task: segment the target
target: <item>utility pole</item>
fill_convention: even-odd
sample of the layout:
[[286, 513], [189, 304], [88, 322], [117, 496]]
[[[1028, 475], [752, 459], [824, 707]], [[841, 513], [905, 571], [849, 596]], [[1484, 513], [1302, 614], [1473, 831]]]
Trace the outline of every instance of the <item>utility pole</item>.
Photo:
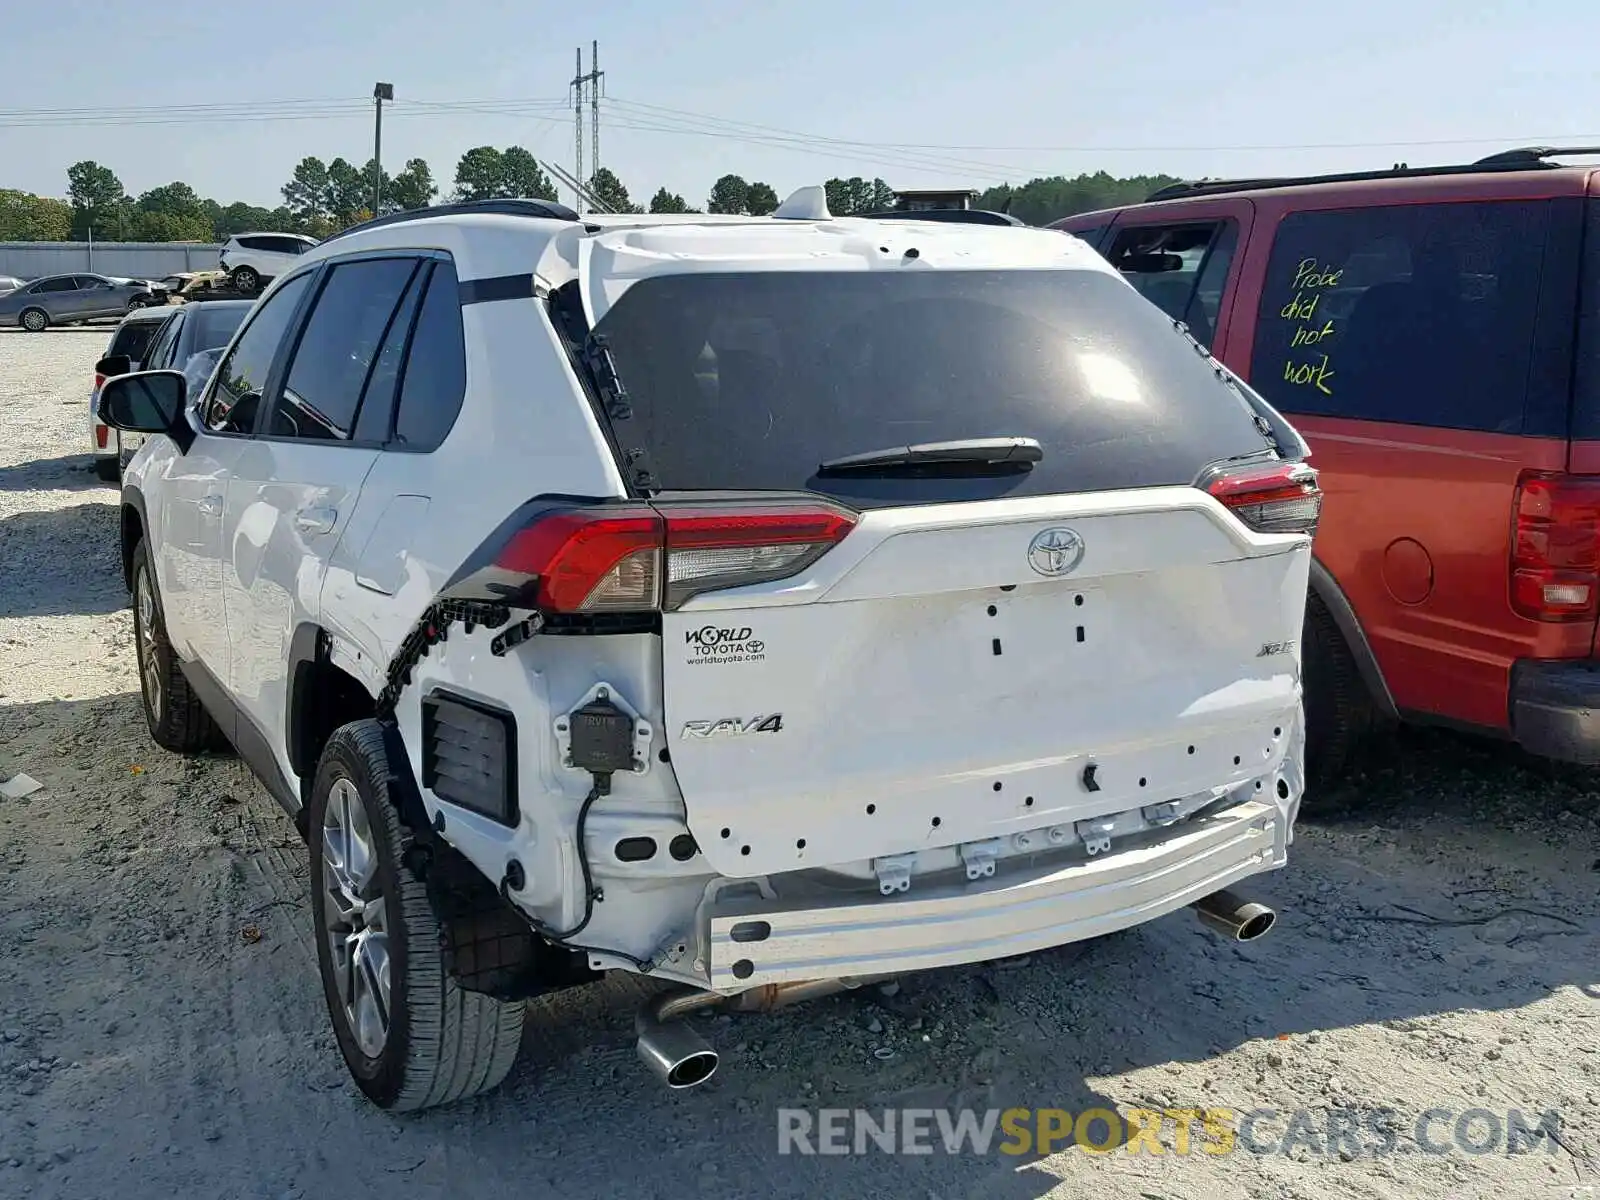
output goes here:
[[[582, 68], [581, 46], [575, 49], [576, 66], [572, 86], [574, 90], [575, 132], [575, 171], [574, 178], [581, 184], [584, 178], [583, 163], [583, 109], [584, 79]], [[575, 191], [574, 200], [574, 209], [581, 215], [583, 211], [583, 200], [581, 191]]]
[[378, 82], [374, 87], [375, 113], [373, 200], [372, 209], [374, 218], [380, 214], [382, 187], [381, 146], [382, 117], [384, 100], [392, 101], [394, 97], [394, 89], [391, 83]]
[[588, 78], [590, 82], [592, 158], [591, 176], [600, 169], [600, 131], [599, 102], [603, 73], [598, 70], [598, 40], [592, 42], [591, 59], [591, 68]]
[[[583, 71], [581, 46], [575, 50], [575, 75], [572, 81], [575, 118], [575, 180], [584, 184], [600, 166], [599, 147], [599, 111], [600, 85], [604, 75], [597, 67], [598, 43], [593, 41], [591, 51], [591, 69], [586, 75]], [[583, 103], [586, 86], [590, 98], [592, 163], [590, 175], [586, 177], [584, 168]], [[575, 207], [581, 214], [583, 203], [581, 194], [575, 197]]]

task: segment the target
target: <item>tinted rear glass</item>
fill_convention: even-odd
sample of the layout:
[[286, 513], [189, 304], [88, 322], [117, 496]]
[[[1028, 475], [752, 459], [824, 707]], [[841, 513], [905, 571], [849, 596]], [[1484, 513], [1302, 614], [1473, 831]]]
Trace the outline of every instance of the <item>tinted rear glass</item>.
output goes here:
[[[854, 273], [784, 272], [663, 276], [636, 283], [599, 322], [631, 400], [632, 415], [612, 424], [620, 450], [644, 449], [660, 490], [814, 490], [869, 506], [1191, 483], [1207, 464], [1267, 447], [1238, 394], [1220, 381], [1206, 357], [1159, 312], [1114, 275], [1085, 271], [908, 271]], [[955, 477], [817, 476], [818, 465], [828, 459], [919, 443], [985, 437], [1030, 437], [1042, 443], [1045, 459], [1027, 473]]]
[[109, 355], [125, 355], [136, 361], [141, 360], [157, 331], [165, 324], [158, 320], [141, 320], [120, 326], [107, 353]]
[[248, 307], [233, 309], [219, 309], [200, 305], [189, 315], [185, 332], [189, 340], [188, 352], [193, 353], [226, 345], [249, 311]]

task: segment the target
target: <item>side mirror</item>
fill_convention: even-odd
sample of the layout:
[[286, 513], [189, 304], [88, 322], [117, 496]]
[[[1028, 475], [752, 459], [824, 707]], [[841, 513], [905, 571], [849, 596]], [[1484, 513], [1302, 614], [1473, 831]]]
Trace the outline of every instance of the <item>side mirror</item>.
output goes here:
[[119, 375], [106, 381], [99, 395], [97, 416], [105, 424], [122, 431], [151, 434], [170, 432], [186, 450], [189, 439], [180, 435], [188, 431], [183, 422], [187, 393], [186, 379], [181, 372], [165, 370]]
[[100, 375], [108, 377], [127, 374], [134, 370], [131, 358], [127, 355], [116, 354], [104, 357], [95, 364], [95, 372]]

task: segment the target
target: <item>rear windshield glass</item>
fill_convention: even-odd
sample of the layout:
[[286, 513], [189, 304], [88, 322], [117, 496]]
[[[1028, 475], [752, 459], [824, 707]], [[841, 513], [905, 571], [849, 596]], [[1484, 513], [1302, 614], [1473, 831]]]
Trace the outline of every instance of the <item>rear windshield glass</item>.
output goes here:
[[130, 322], [119, 327], [107, 354], [125, 355], [136, 361], [140, 360], [149, 346], [156, 331], [162, 326], [163, 322], [156, 320]]
[[[1162, 314], [1114, 275], [1081, 270], [961, 271], [908, 270], [901, 272], [773, 272], [659, 276], [634, 284], [600, 322], [633, 412], [612, 424], [621, 451], [642, 449], [660, 490], [812, 490], [869, 506], [1192, 483], [1206, 465], [1268, 448], [1241, 396], [1221, 381], [1209, 359]], [[1041, 442], [1045, 458], [1026, 473], [937, 472], [931, 475], [817, 475], [825, 460], [920, 443], [991, 437], [1026, 437]]]
[[248, 311], [248, 307], [221, 309], [197, 306], [197, 311], [192, 312], [188, 322], [193, 328], [190, 353], [226, 345]]

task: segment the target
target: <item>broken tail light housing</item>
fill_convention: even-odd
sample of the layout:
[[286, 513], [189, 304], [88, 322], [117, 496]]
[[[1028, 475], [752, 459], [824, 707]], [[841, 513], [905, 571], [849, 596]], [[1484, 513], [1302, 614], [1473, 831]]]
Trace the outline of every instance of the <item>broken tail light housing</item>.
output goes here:
[[1529, 619], [1551, 622], [1593, 620], [1600, 611], [1600, 477], [1573, 476], [1560, 473], [1525, 472], [1519, 479], [1514, 502], [1511, 546], [1510, 601], [1515, 612]]
[[542, 611], [565, 613], [611, 613], [674, 610], [700, 593], [776, 581], [797, 575], [840, 542], [856, 524], [857, 514], [824, 502], [720, 506], [607, 506], [568, 510], [545, 515], [513, 534], [494, 561], [498, 570], [536, 582], [536, 604]]
[[1304, 462], [1281, 462], [1233, 470], [1225, 469], [1212, 473], [1203, 485], [1205, 490], [1227, 507], [1250, 529], [1263, 533], [1298, 533], [1314, 536], [1319, 521], [1323, 495], [1314, 469]]

